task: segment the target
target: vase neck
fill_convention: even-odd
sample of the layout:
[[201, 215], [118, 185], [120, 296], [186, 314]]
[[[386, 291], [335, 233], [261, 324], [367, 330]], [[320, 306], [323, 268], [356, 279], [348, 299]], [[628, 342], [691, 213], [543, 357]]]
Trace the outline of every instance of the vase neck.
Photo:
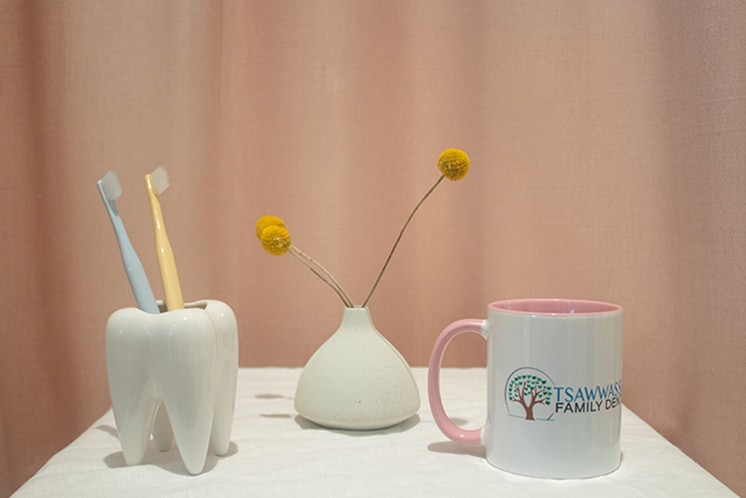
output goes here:
[[355, 307], [348, 307], [344, 308], [341, 327], [349, 327], [372, 326], [372, 321], [368, 307], [361, 307], [357, 306]]

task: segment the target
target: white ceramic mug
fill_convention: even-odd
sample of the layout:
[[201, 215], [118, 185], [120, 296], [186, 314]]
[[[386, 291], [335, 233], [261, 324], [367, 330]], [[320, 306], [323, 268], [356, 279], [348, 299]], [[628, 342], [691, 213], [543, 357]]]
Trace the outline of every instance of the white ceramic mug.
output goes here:
[[[550, 478], [584, 478], [607, 474], [618, 468], [621, 459], [620, 444], [622, 381], [622, 308], [618, 305], [594, 301], [555, 299], [522, 299], [493, 302], [488, 307], [488, 319], [461, 319], [445, 328], [436, 341], [430, 360], [428, 378], [429, 403], [436, 423], [442, 432], [452, 440], [466, 444], [485, 444], [487, 462], [500, 469], [527, 476]], [[440, 393], [440, 365], [448, 343], [461, 333], [476, 333], [487, 339], [487, 422], [483, 428], [468, 430], [458, 428], [446, 415]]]

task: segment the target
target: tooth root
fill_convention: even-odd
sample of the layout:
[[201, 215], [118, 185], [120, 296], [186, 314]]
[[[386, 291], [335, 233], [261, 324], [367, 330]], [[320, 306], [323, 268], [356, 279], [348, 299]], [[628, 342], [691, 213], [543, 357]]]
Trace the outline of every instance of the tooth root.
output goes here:
[[218, 368], [215, 405], [215, 409], [210, 440], [213, 451], [218, 455], [224, 455], [229, 451], [231, 433], [235, 404], [235, 396], [237, 384], [238, 354], [237, 324], [233, 311], [223, 302], [212, 302], [211, 307], [213, 322], [218, 332]]
[[214, 452], [218, 455], [225, 455], [229, 449], [232, 424], [234, 411], [235, 389], [235, 375], [233, 380], [231, 388], [231, 380], [224, 378], [225, 385], [219, 387], [216, 397], [215, 409], [212, 426], [210, 441]]
[[118, 430], [120, 442], [125, 461], [129, 465], [135, 465], [141, 463], [144, 457], [150, 435], [150, 429], [158, 404], [148, 384], [148, 375], [143, 372], [138, 372], [134, 369], [120, 368], [113, 367], [111, 362], [107, 361], [108, 370], [118, 372], [116, 376], [109, 375], [112, 398], [112, 404]]
[[150, 402], [141, 404], [136, 411], [123, 418], [122, 423], [117, 418], [117, 423], [120, 441], [125, 461], [127, 465], [136, 465], [142, 463], [150, 436], [150, 429], [157, 407], [157, 402], [151, 399]]
[[142, 357], [148, 358], [147, 349], [141, 341], [131, 341], [120, 325], [127, 318], [126, 310], [120, 310], [112, 315], [107, 323], [106, 344], [106, 364], [113, 409], [125, 462], [129, 465], [135, 465], [142, 462], [150, 435], [151, 424], [158, 404], [150, 379], [152, 374], [148, 368], [142, 368]]
[[168, 412], [175, 441], [187, 470], [194, 475], [202, 472], [207, 452], [214, 413], [212, 396], [215, 385], [214, 378], [216, 374], [215, 341], [210, 335], [210, 330], [205, 329], [190, 340], [184, 348], [171, 344], [175, 356], [170, 363], [162, 367], [159, 378], [164, 382], [159, 390], [163, 395], [163, 401]]
[[163, 403], [159, 403], [153, 425], [152, 432], [154, 441], [159, 451], [163, 452], [168, 451], [171, 447], [173, 439], [173, 433], [165, 406]]
[[207, 454], [213, 410], [204, 404], [196, 408], [191, 405], [187, 407], [186, 403], [182, 403], [172, 400], [170, 406], [174, 407], [173, 402], [177, 408], [171, 411], [175, 414], [170, 417], [175, 441], [187, 470], [192, 474], [198, 474], [202, 472]]

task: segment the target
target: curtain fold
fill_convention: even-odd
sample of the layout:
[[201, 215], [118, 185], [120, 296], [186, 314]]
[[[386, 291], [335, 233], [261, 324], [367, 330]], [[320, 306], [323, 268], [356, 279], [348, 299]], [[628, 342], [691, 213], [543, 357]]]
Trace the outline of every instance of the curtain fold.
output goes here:
[[[490, 300], [522, 297], [573, 297], [615, 301], [625, 307], [624, 403], [736, 492], [746, 494], [744, 434], [735, 415], [746, 407], [740, 372], [746, 353], [746, 253], [746, 6], [737, 2], [554, 2], [535, 5], [504, 1], [164, 1], [0, 1], [0, 159], [4, 176], [0, 192], [1, 271], [0, 300], [6, 321], [0, 344], [0, 496], [11, 492], [109, 407], [102, 332], [109, 313], [134, 304], [95, 182], [111, 168], [124, 187], [118, 206], [158, 298], [162, 293], [143, 175], [165, 165], [172, 183], [161, 199], [185, 299], [219, 298], [232, 306], [239, 320], [241, 366], [301, 366], [339, 324], [342, 308], [337, 296], [294, 259], [264, 254], [254, 234], [254, 222], [265, 213], [283, 217], [296, 245], [327, 266], [357, 303], [362, 303], [409, 212], [437, 178], [436, 158], [443, 149], [456, 146], [469, 153], [473, 166], [464, 181], [442, 183], [416, 214], [369, 305], [375, 325], [415, 365], [425, 365], [435, 337], [451, 320], [483, 316]], [[458, 340], [445, 360], [448, 366], [484, 366], [484, 346], [478, 338]]]

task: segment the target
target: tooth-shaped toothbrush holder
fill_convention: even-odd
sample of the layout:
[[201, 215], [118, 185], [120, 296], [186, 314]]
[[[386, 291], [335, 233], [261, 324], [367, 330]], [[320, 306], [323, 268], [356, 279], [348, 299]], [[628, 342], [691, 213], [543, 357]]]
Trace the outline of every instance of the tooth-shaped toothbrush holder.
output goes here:
[[190, 474], [203, 473], [209, 445], [216, 455], [225, 455], [229, 450], [236, 393], [238, 358], [238, 339], [236, 318], [231, 308], [225, 303], [215, 300], [203, 300], [185, 304], [185, 308], [153, 314], [134, 308], [123, 308], [112, 313], [107, 322], [105, 334], [106, 365], [113, 412], [126, 465], [137, 465], [143, 462], [151, 432], [158, 450], [167, 451], [175, 441], [184, 464]]

